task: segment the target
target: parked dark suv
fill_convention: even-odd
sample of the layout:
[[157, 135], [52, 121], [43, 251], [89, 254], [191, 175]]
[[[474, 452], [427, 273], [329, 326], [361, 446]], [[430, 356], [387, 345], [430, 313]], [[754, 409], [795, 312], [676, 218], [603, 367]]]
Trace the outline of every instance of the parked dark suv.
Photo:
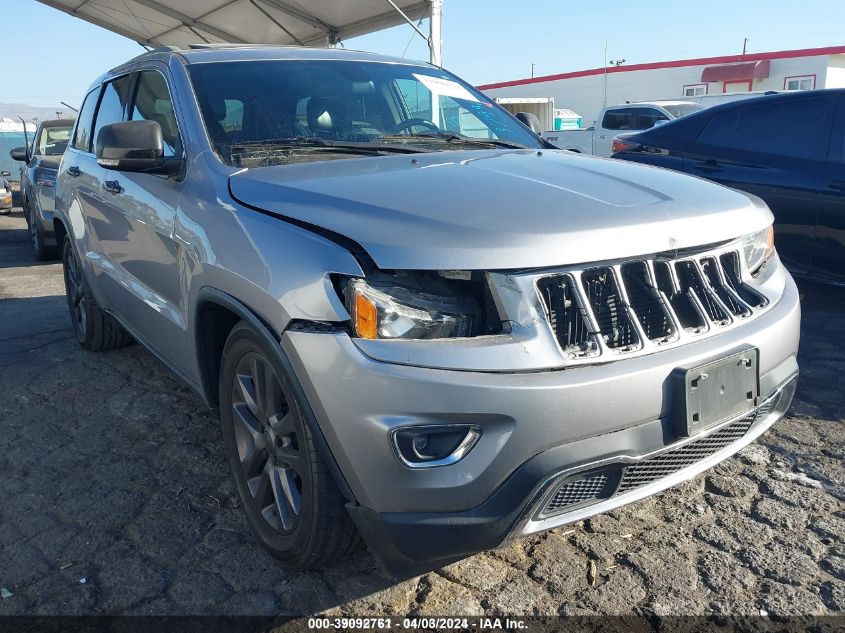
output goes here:
[[723, 104], [638, 134], [615, 140], [613, 157], [665, 167], [692, 174], [757, 195], [767, 203], [775, 217], [775, 232], [778, 252], [793, 273], [845, 285], [845, 115], [845, 90], [821, 90], [773, 95]]

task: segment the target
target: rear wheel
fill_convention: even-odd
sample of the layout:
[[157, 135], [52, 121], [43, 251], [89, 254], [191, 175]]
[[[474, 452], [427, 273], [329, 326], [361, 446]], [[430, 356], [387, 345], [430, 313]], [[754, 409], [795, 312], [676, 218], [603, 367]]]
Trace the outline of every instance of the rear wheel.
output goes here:
[[242, 321], [232, 329], [223, 350], [220, 378], [220, 413], [223, 435], [239, 498], [252, 528], [264, 548], [286, 565], [292, 567], [320, 567], [353, 551], [361, 544], [355, 528], [344, 507], [345, 501], [317, 450], [303, 411], [306, 406], [294, 385], [296, 380], [286, 367], [272, 360], [273, 354], [266, 349], [263, 339]]
[[62, 261], [66, 294], [73, 331], [81, 346], [88, 351], [99, 351], [124, 346], [134, 341], [127, 332], [109, 315], [100, 308], [88, 290], [80, 265], [69, 236], [66, 236], [63, 243]]
[[25, 215], [30, 235], [30, 239], [33, 255], [37, 261], [43, 261], [52, 260], [57, 258], [57, 248], [54, 246], [49, 246], [45, 245], [44, 240], [43, 233], [38, 223], [32, 220], [30, 212], [26, 209]]

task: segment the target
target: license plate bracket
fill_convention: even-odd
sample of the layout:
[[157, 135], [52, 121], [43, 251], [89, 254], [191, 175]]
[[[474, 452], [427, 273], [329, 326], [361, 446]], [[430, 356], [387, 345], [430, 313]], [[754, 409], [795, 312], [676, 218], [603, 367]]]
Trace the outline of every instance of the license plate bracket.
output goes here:
[[725, 420], [736, 417], [754, 408], [759, 403], [759, 351], [755, 348], [749, 348], [696, 366], [680, 367], [674, 370], [672, 375], [673, 391], [673, 415], [676, 432], [681, 436], [692, 436]]

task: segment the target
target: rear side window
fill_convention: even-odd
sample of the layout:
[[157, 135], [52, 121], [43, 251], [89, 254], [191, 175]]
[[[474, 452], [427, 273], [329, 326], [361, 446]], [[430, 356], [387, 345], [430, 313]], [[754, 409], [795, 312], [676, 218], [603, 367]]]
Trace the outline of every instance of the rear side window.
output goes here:
[[92, 142], [95, 148], [100, 129], [106, 125], [121, 122], [125, 119], [126, 106], [128, 102], [131, 83], [130, 75], [126, 75], [105, 84], [97, 112]]
[[[181, 154], [181, 142], [176, 118], [170, 93], [164, 76], [159, 71], [144, 71], [140, 73], [134, 101], [132, 108], [131, 120], [148, 120], [157, 122], [161, 126], [164, 143], [164, 157], [173, 157]], [[242, 122], [243, 112], [241, 107], [240, 114], [240, 119]], [[230, 112], [227, 105], [227, 119]], [[234, 115], [231, 123], [235, 124]]]
[[78, 121], [72, 145], [76, 149], [86, 152], [90, 151], [91, 135], [93, 124], [93, 117], [97, 102], [100, 89], [99, 87], [90, 92], [86, 97], [78, 117]]
[[824, 118], [828, 103], [828, 98], [815, 98], [798, 100], [750, 108], [741, 112], [733, 143], [735, 149], [806, 159], [818, 158], [825, 123]]
[[740, 110], [731, 110], [724, 112], [719, 112], [714, 115], [705, 126], [697, 138], [698, 143], [710, 146], [720, 146], [729, 147], [733, 142], [734, 136], [739, 118]]
[[638, 108], [638, 113], [636, 129], [639, 130], [644, 130], [651, 129], [655, 125], [657, 121], [665, 121], [670, 119], [665, 114], [658, 110], [653, 108]]
[[610, 110], [605, 113], [602, 123], [603, 129], [616, 130], [635, 130], [636, 108], [622, 108], [620, 109]]

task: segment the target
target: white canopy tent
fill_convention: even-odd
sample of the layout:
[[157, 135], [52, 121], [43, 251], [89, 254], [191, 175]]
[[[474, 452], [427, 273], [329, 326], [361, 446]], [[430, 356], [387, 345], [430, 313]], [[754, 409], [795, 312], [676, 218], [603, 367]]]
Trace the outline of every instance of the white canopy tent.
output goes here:
[[[332, 46], [343, 40], [394, 26], [407, 22], [429, 43], [432, 64], [441, 66], [441, 16], [442, 0], [37, 0], [44, 4], [134, 40], [146, 47], [175, 46], [181, 48], [200, 43], [286, 44], [308, 46]], [[415, 22], [426, 16], [430, 17], [430, 34], [425, 35]]]

